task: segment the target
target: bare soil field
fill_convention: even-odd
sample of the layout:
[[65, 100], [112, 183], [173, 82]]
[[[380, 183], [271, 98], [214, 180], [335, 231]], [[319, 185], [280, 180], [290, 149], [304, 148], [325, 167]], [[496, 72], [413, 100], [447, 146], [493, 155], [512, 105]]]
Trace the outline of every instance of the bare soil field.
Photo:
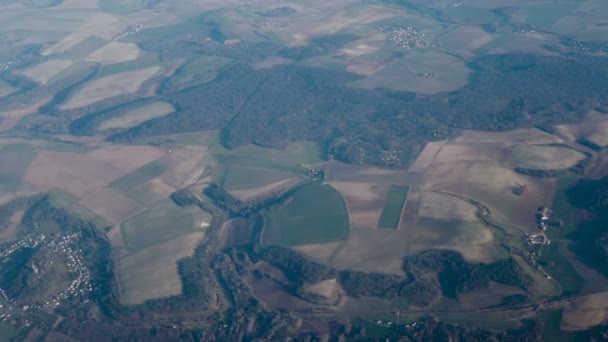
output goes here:
[[132, 171], [164, 156], [167, 154], [166, 150], [147, 145], [109, 145], [98, 148], [86, 155], [97, 160], [105, 162], [114, 166], [126, 172]]
[[[456, 143], [445, 145], [437, 156], [426, 174], [426, 189], [446, 191], [477, 200], [491, 209], [493, 218], [502, 223], [517, 226], [531, 232], [537, 231], [534, 217], [536, 209], [540, 206], [551, 206], [555, 183], [555, 179], [529, 177], [517, 173], [509, 166], [500, 165], [503, 157], [507, 154], [505, 145], [489, 143], [490, 144], [474, 143], [469, 140], [465, 143]], [[524, 193], [519, 195], [512, 190], [525, 185]]]
[[138, 91], [144, 82], [156, 74], [160, 69], [160, 67], [152, 67], [148, 68], [142, 69], [103, 77], [92, 81], [83, 86], [67, 103], [62, 106], [63, 109], [72, 109], [92, 104], [101, 100], [121, 95], [130, 94]]
[[163, 199], [168, 198], [170, 194], [177, 190], [177, 188], [169, 185], [163, 181], [159, 176], [158, 178], [154, 178], [144, 184], [131, 189], [127, 191], [126, 195], [130, 198], [136, 201], [143, 206], [147, 207], [151, 207], [155, 204]]
[[125, 304], [138, 304], [150, 299], [174, 295], [179, 295], [182, 291], [182, 285], [177, 270], [177, 261], [192, 254], [194, 249], [204, 236], [204, 232], [195, 232], [142, 250], [118, 260], [118, 277], [121, 284], [121, 301]]
[[36, 65], [23, 71], [22, 74], [28, 78], [39, 83], [44, 84], [48, 82], [52, 77], [58, 74], [62, 71], [66, 69], [75, 62], [71, 60], [61, 59], [57, 59], [55, 60], [49, 60]]
[[121, 176], [125, 172], [110, 164], [82, 154], [60, 152], [40, 151], [29, 167], [25, 175], [25, 181], [32, 185], [45, 189], [61, 189], [72, 194], [77, 197], [80, 198], [106, 185], [111, 181]]
[[119, 128], [128, 128], [136, 126], [148, 120], [155, 118], [162, 117], [173, 112], [175, 109], [171, 104], [164, 102], [154, 102], [128, 112], [123, 115], [103, 121], [98, 128], [99, 130], [103, 130]]
[[458, 198], [439, 193], [423, 192], [421, 198], [420, 211], [412, 226], [408, 227], [410, 233], [409, 252], [414, 254], [430, 248], [449, 249], [460, 252], [468, 260], [474, 262], [491, 262], [498, 258], [499, 254], [494, 243], [494, 238], [491, 230], [480, 222], [475, 215], [476, 207]]
[[570, 331], [585, 330], [596, 325], [608, 323], [608, 292], [594, 294], [585, 296], [576, 299], [569, 307], [564, 310], [561, 323], [561, 329], [565, 331]]
[[139, 47], [134, 44], [113, 41], [90, 54], [86, 59], [91, 61], [106, 65], [130, 61], [138, 58], [140, 54]]
[[41, 54], [47, 56], [64, 53], [70, 49], [86, 39], [90, 35], [80, 32], [74, 32], [67, 35], [61, 40], [54, 45], [47, 49]]
[[351, 227], [362, 228], [368, 228], [373, 229], [377, 228], [380, 217], [390, 186], [364, 183], [330, 182], [331, 185], [341, 193], [345, 200], [349, 216]]
[[184, 185], [189, 185], [195, 183], [205, 170], [205, 165], [209, 162], [206, 157], [208, 156], [206, 147], [198, 146], [187, 146], [173, 151], [160, 160], [168, 166], [169, 170], [160, 177], [165, 183], [176, 188], [180, 188]]
[[348, 240], [343, 243], [337, 250], [331, 261], [331, 266], [341, 269], [346, 269], [367, 272], [376, 272], [403, 275], [402, 265], [403, 259], [407, 254], [409, 239], [409, 232], [407, 231], [388, 229], [383, 229], [351, 228]]
[[102, 188], [92, 193], [87, 195], [81, 199], [80, 204], [81, 204], [110, 222], [114, 224], [119, 224], [129, 217], [143, 210], [144, 208], [116, 190], [108, 188]]

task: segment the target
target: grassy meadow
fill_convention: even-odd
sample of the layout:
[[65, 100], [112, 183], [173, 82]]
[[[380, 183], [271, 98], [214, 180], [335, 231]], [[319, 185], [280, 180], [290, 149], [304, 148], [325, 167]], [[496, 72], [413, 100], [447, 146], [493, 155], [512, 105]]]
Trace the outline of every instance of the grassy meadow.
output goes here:
[[292, 200], [280, 206], [272, 208], [265, 216], [266, 221], [262, 238], [263, 243], [269, 245], [274, 244], [278, 245], [291, 246], [331, 242], [347, 239], [349, 227], [348, 216], [343, 198], [337, 191], [328, 185], [316, 184], [311, 184], [300, 189], [295, 193]]
[[409, 191], [409, 186], [391, 186], [387, 195], [386, 202], [383, 208], [378, 224], [378, 228], [385, 228], [398, 229], [401, 218], [401, 214]]

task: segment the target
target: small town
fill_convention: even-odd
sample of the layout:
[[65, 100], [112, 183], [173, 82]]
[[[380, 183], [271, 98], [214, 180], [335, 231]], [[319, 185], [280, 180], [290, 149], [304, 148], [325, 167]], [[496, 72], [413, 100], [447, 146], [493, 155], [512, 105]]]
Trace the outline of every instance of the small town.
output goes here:
[[24, 248], [43, 248], [51, 255], [42, 264], [36, 265], [33, 262], [30, 266], [35, 274], [42, 276], [44, 272], [56, 262], [63, 262], [67, 268], [67, 272], [73, 278], [66, 287], [59, 292], [41, 302], [27, 302], [10, 298], [7, 294], [5, 290], [0, 288], [0, 318], [4, 321], [8, 319], [13, 315], [20, 311], [27, 311], [57, 307], [64, 301], [76, 298], [86, 301], [86, 294], [93, 290], [91, 282], [90, 272], [85, 266], [82, 255], [84, 250], [73, 247], [80, 237], [80, 233], [75, 233], [61, 236], [50, 239], [45, 233], [35, 235], [27, 234], [0, 252], [0, 258], [4, 259], [9, 257], [14, 253]]
[[428, 48], [437, 45], [433, 42], [430, 42], [426, 33], [418, 31], [418, 30], [412, 27], [402, 27], [380, 26], [377, 29], [387, 35], [387, 40], [392, 43], [406, 50], [417, 48]]

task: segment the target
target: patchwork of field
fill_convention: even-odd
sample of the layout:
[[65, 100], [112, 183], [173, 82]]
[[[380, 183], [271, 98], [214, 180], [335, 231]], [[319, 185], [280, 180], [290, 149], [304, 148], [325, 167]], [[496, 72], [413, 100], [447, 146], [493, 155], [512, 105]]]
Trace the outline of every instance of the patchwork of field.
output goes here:
[[[537, 130], [528, 129], [516, 131], [499, 133], [468, 132], [455, 141], [444, 145], [436, 155], [425, 176], [425, 189], [444, 191], [461, 195], [484, 204], [491, 210], [493, 218], [499, 222], [532, 232], [536, 230], [534, 214], [537, 207], [551, 205], [555, 180], [548, 178], [535, 178], [516, 173], [513, 169], [518, 166], [524, 166], [545, 169], [571, 167], [585, 155], [567, 147], [552, 145], [562, 143], [559, 138]], [[518, 193], [515, 188], [524, 189], [523, 193]], [[550, 157], [556, 157], [557, 161]]]
[[129, 251], [133, 252], [167, 241], [174, 239], [178, 236], [201, 230], [208, 227], [211, 219], [210, 215], [201, 211], [198, 207], [181, 208], [174, 204], [171, 200], [167, 199], [156, 205], [152, 208], [134, 216], [126, 221], [121, 226], [122, 236], [125, 246]]
[[339, 191], [344, 198], [348, 211], [351, 228], [376, 228], [380, 220], [380, 215], [386, 199], [390, 186], [367, 183], [329, 182], [335, 189]]

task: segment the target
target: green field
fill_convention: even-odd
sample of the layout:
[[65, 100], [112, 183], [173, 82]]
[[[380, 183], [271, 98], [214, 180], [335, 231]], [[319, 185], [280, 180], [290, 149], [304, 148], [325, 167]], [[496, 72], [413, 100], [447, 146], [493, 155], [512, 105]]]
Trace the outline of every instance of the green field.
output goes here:
[[572, 265], [563, 255], [560, 250], [560, 242], [553, 241], [550, 245], [543, 246], [540, 256], [540, 261], [546, 264], [544, 268], [560, 285], [563, 293], [577, 293], [581, 288], [584, 281], [583, 279]]
[[13, 328], [5, 325], [0, 325], [0, 342], [10, 341], [17, 335], [17, 331]]
[[117, 189], [126, 192], [136, 187], [144, 185], [148, 181], [161, 175], [166, 171], [167, 167], [166, 165], [158, 161], [153, 161], [143, 166], [138, 169], [127, 174], [117, 179], [110, 183], [109, 187]]
[[265, 216], [266, 222], [263, 234], [263, 244], [292, 246], [321, 243], [343, 240], [347, 238], [349, 227], [348, 215], [344, 201], [340, 194], [330, 186], [315, 183], [304, 187], [297, 191], [289, 202], [271, 209]]
[[32, 146], [28, 144], [13, 144], [0, 147], [0, 189], [5, 189], [11, 191], [16, 190], [21, 184], [22, 177], [25, 173], [27, 168], [36, 156], [36, 152]]
[[204, 229], [201, 225], [202, 221], [209, 223], [211, 219], [211, 215], [201, 211], [198, 207], [182, 208], [175, 205], [172, 201], [167, 199], [155, 207], [133, 217], [122, 224], [121, 229], [124, 242], [127, 248], [131, 251], [137, 251], [175, 238], [179, 236]]
[[395, 185], [391, 186], [386, 199], [378, 224], [378, 228], [388, 228], [397, 229], [399, 226], [401, 215], [407, 196], [409, 190], [409, 186], [398, 186]]
[[563, 227], [559, 228], [549, 228], [546, 235], [551, 239], [561, 239], [566, 238], [577, 229], [576, 209], [569, 202], [566, 191], [577, 182], [580, 176], [573, 174], [567, 174], [563, 176], [560, 176], [557, 180], [557, 188], [552, 203], [553, 216], [563, 222]]

